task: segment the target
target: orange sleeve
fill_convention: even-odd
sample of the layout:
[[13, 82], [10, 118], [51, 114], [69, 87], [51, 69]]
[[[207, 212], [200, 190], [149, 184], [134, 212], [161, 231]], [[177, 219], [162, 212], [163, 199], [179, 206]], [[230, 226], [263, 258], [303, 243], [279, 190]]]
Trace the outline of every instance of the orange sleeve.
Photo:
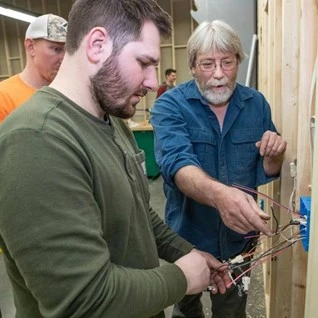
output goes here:
[[15, 109], [15, 107], [14, 103], [7, 94], [4, 93], [0, 91], [0, 123], [5, 119], [7, 115]]
[[13, 111], [19, 106], [32, 96], [35, 91], [35, 89], [31, 87], [26, 84], [20, 79], [19, 74], [13, 76], [8, 79], [1, 82], [0, 85], [0, 123]]

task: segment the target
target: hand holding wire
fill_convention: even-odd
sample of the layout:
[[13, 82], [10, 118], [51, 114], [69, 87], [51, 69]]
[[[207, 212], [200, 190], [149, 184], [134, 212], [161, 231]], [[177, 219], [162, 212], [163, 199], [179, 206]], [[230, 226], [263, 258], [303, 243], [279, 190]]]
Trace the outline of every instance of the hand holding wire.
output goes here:
[[[259, 234], [245, 237], [247, 239], [258, 238], [257, 245], [253, 244], [250, 250], [224, 261], [223, 265], [227, 269], [231, 282], [225, 286], [228, 288], [232, 287], [233, 285], [237, 286], [238, 294], [241, 295], [243, 293], [247, 294], [249, 287], [250, 279], [249, 275], [251, 270], [265, 262], [275, 258], [285, 252], [291, 247], [303, 238], [303, 234], [299, 228], [299, 224], [306, 224], [306, 219], [299, 214], [299, 212], [295, 211], [292, 204], [288, 207], [287, 207], [276, 201], [267, 195], [256, 190], [237, 184], [233, 184], [234, 187], [250, 193], [256, 194], [261, 197], [267, 200], [272, 204], [270, 207], [276, 224], [275, 227], [274, 236], [270, 242], [270, 246], [264, 244], [266, 240], [268, 242], [264, 236]], [[285, 210], [291, 215], [291, 221], [284, 225], [279, 224], [279, 220], [275, 216], [273, 206], [278, 206], [281, 210]]]
[[260, 209], [252, 196], [238, 189], [231, 187], [224, 186], [218, 194], [216, 198], [216, 207], [218, 210], [222, 219], [226, 226], [239, 233], [243, 234], [247, 233], [251, 231], [259, 231], [269, 236], [273, 234], [271, 230], [265, 222], [270, 219], [269, 215]]
[[228, 265], [227, 263], [223, 263], [217, 260], [215, 257], [208, 253], [193, 248], [193, 252], [197, 252], [198, 253], [205, 258], [205, 259], [210, 270], [210, 283], [207, 289], [207, 291], [208, 291], [214, 294], [218, 293], [224, 294], [226, 291], [228, 285], [230, 284], [231, 280], [229, 276], [228, 270]]

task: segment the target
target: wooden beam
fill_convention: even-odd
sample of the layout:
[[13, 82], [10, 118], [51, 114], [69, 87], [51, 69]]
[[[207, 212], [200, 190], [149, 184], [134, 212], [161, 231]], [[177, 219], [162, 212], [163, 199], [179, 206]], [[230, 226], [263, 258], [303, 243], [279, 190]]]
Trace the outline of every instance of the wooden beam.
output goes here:
[[[298, 125], [299, 129], [298, 134], [298, 151], [297, 162], [298, 172], [301, 177], [298, 181], [298, 191], [299, 195], [311, 195], [309, 187], [311, 183], [310, 169], [307, 168], [310, 167], [310, 150], [308, 146], [310, 142], [309, 130], [311, 113], [310, 96], [310, 90], [314, 67], [316, 57], [317, 41], [317, 25], [318, 21], [317, 6], [317, 0], [301, 0], [301, 6], [300, 35], [300, 57], [299, 100], [299, 116]], [[309, 38], [307, 37], [310, 35], [314, 35]]]
[[[318, 210], [318, 196], [313, 194], [312, 199], [311, 210], [310, 233], [310, 237], [308, 259], [308, 264], [307, 287], [306, 291], [305, 314], [305, 318], [309, 318], [317, 316], [318, 308], [318, 304], [316, 294], [317, 287], [318, 281], [318, 271], [317, 273], [318, 263], [317, 243], [318, 239], [318, 220], [317, 216]], [[318, 193], [318, 134], [317, 123], [315, 128], [314, 145], [315, 143], [314, 152], [314, 157], [313, 162], [315, 163], [313, 167], [312, 188], [312, 192], [316, 194]], [[316, 120], [318, 115], [318, 93], [316, 88], [315, 107], [315, 114]], [[316, 67], [315, 73], [316, 83], [316, 87], [318, 82], [318, 70]], [[318, 58], [318, 50], [317, 52], [316, 58]]]
[[[300, 35], [300, 54], [299, 89], [298, 93], [299, 99], [298, 123], [297, 160], [297, 176], [298, 174], [296, 194], [298, 199], [296, 203], [299, 205], [299, 197], [302, 195], [310, 195], [311, 173], [310, 164], [311, 166], [310, 153], [310, 119], [311, 115], [310, 94], [310, 89], [313, 73], [315, 60], [317, 52], [317, 25], [318, 21], [317, 8], [317, 0], [301, 0]], [[291, 312], [294, 317], [304, 317], [306, 289], [306, 279], [307, 255], [299, 243], [293, 250], [292, 285]]]
[[[290, 172], [290, 163], [294, 162], [297, 157], [297, 141], [298, 103], [299, 71], [299, 53], [300, 33], [299, 29], [300, 21], [300, 1], [288, 0], [284, 2], [282, 10], [282, 31], [283, 33], [282, 44], [282, 133], [283, 137], [287, 140], [288, 144], [281, 175], [281, 203], [292, 209], [296, 206], [293, 203], [296, 199], [295, 195], [291, 198], [297, 179], [292, 178]], [[285, 253], [283, 258], [281, 258], [281, 272], [285, 271], [285, 275], [280, 278], [285, 280], [284, 287], [289, 292], [283, 294], [289, 298], [288, 305], [285, 309], [285, 313], [289, 312], [288, 317], [299, 317], [299, 312], [302, 312], [303, 308], [298, 306], [298, 300], [294, 305], [291, 300], [292, 288], [292, 271], [285, 264], [292, 264], [293, 260], [293, 250], [298, 247], [294, 247]], [[291, 216], [282, 211], [280, 218], [280, 224], [288, 224]], [[302, 262], [297, 262], [292, 266], [303, 267]], [[287, 299], [284, 300], [285, 304], [287, 304]], [[299, 309], [293, 308], [295, 305]]]
[[[268, 36], [268, 10], [266, 10], [267, 0], [260, 0], [257, 2], [258, 22], [258, 82], [258, 88], [268, 99], [268, 71], [267, 73], [268, 65], [267, 42]], [[264, 264], [263, 268], [264, 278], [265, 306], [266, 306], [266, 316], [269, 317], [269, 310], [271, 307], [271, 276], [271, 262], [269, 261]], [[262, 186], [259, 190], [264, 193], [268, 194], [267, 186]], [[264, 249], [267, 249], [270, 244], [270, 240], [266, 240], [264, 243]], [[269, 211], [267, 205], [265, 205], [265, 211]]]
[[[281, 1], [275, 1], [271, 0], [266, 3], [268, 12], [269, 20], [268, 45], [267, 49], [269, 58], [268, 68], [269, 88], [269, 100], [271, 107], [273, 120], [279, 131], [281, 131], [281, 119], [282, 115], [281, 98], [281, 86], [282, 34], [282, 5]], [[270, 300], [269, 317], [287, 317], [285, 309], [289, 307], [290, 289], [285, 287], [288, 282], [288, 272], [287, 274], [284, 267], [286, 255], [282, 255], [278, 258], [276, 258], [271, 261], [271, 269]], [[269, 194], [275, 201], [280, 202], [280, 180], [269, 185]], [[277, 220], [281, 223], [280, 211], [275, 210], [274, 213]], [[271, 238], [269, 248], [274, 244], [275, 240]], [[272, 227], [276, 226], [272, 217]]]
[[8, 39], [6, 29], [5, 18], [2, 16], [0, 17], [1, 21], [2, 29], [5, 52], [6, 62], [7, 69], [7, 73], [11, 76], [13, 75], [12, 72], [12, 67], [9, 58], [10, 54], [9, 47]]

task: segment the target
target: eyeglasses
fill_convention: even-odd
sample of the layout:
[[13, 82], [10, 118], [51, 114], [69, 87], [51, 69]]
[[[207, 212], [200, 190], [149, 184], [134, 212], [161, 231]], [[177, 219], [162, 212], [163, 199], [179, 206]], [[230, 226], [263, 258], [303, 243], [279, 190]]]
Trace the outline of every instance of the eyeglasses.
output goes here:
[[217, 62], [213, 60], [210, 60], [199, 62], [197, 64], [200, 68], [202, 72], [214, 72], [216, 69], [218, 64], [220, 66], [223, 71], [230, 71], [234, 69], [237, 65], [237, 59], [231, 60], [233, 59], [230, 60], [221, 60], [219, 64], [215, 63]]

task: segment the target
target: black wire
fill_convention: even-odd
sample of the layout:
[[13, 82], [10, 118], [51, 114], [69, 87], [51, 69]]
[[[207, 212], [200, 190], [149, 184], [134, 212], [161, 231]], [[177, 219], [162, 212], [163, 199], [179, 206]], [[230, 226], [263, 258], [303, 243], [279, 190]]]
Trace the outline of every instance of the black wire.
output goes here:
[[274, 210], [272, 205], [271, 208], [271, 209], [273, 217], [276, 223], [275, 235], [276, 234], [278, 234], [279, 223], [278, 220], [275, 215]]

